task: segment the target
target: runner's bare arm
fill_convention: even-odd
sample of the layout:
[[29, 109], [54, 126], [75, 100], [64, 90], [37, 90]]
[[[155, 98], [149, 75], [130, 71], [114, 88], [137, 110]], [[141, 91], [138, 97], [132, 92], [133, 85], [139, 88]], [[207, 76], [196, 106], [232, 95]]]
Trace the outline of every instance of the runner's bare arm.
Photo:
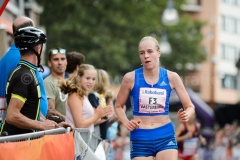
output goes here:
[[139, 125], [140, 121], [137, 122], [137, 121], [133, 119], [129, 121], [125, 113], [125, 110], [123, 108], [132, 89], [134, 84], [134, 76], [135, 78], [134, 72], [129, 72], [124, 76], [121, 84], [120, 89], [118, 93], [116, 102], [115, 107], [115, 112], [117, 116], [119, 119], [127, 129], [131, 131], [137, 128], [139, 128]]
[[182, 122], [187, 122], [191, 116], [192, 117], [195, 113], [195, 108], [191, 101], [189, 96], [186, 90], [180, 77], [177, 73], [169, 71], [168, 72], [168, 76], [170, 84], [173, 90], [174, 88], [184, 108], [184, 112], [183, 109], [181, 109], [179, 110], [178, 115], [181, 123]]
[[123, 107], [125, 104], [132, 88], [134, 83], [134, 72], [130, 72], [126, 74], [125, 74], [122, 80], [122, 81], [117, 97], [115, 107], [114, 106], [115, 112], [120, 121], [124, 124], [124, 123], [128, 123], [129, 120], [127, 118], [124, 110]]

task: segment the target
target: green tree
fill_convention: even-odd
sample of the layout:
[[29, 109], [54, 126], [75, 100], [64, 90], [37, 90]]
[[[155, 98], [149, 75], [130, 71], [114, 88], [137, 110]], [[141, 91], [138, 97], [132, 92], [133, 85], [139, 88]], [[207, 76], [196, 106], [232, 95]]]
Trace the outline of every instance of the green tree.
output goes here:
[[[168, 70], [176, 71], [179, 75], [184, 76], [190, 72], [191, 71], [186, 68], [187, 63], [195, 65], [195, 64], [199, 63], [204, 60], [205, 60], [206, 56], [207, 55], [203, 52], [203, 48], [200, 45], [202, 38], [201, 29], [203, 25], [203, 23], [199, 21], [193, 21], [186, 15], [185, 15], [181, 17], [181, 20], [178, 25], [169, 27], [166, 28], [167, 35], [172, 48], [172, 53], [169, 55], [162, 55], [160, 59], [161, 59], [161, 64], [165, 66], [164, 67], [170, 69]], [[177, 64], [181, 66], [181, 68], [176, 68]]]
[[[48, 39], [47, 46], [47, 50], [53, 47], [58, 46], [65, 48], [69, 51], [73, 51], [74, 50], [83, 53], [86, 57], [86, 63], [92, 64], [97, 68], [101, 68], [106, 70], [113, 76], [118, 75], [122, 75], [129, 71], [141, 66], [138, 56], [138, 44], [141, 38], [148, 35], [155, 36], [159, 41], [161, 36], [156, 34], [163, 28], [167, 31], [169, 39], [173, 49], [173, 52], [171, 56], [163, 56], [160, 63], [170, 70], [176, 70], [174, 66], [178, 63], [184, 64], [187, 62], [197, 63], [202, 61], [204, 57], [200, 47], [201, 37], [200, 31], [202, 23], [190, 20], [184, 13], [181, 13], [180, 23], [176, 26], [170, 27], [162, 26], [160, 23], [160, 19], [163, 11], [166, 6], [167, 1], [151, 0], [79, 0], [69, 0], [65, 1], [51, 0], [38, 0], [38, 3], [44, 7], [44, 11], [41, 16], [41, 24], [45, 26], [46, 28]], [[175, 6], [179, 9], [181, 4], [183, 3], [183, 0], [175, 1]], [[185, 74], [185, 71], [178, 71], [182, 74]]]

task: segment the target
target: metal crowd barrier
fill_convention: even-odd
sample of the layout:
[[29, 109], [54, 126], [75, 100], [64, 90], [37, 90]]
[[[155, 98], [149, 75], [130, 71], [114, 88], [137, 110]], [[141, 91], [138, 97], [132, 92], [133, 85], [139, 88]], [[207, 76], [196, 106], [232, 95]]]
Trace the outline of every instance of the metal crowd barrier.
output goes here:
[[60, 134], [67, 133], [69, 130], [69, 128], [65, 129], [66, 128], [59, 128], [50, 130], [42, 131], [31, 133], [23, 134], [8, 136], [4, 136], [0, 137], [0, 143], [12, 142], [16, 142], [29, 140], [36, 139], [43, 137], [45, 135]]
[[[0, 139], [0, 143], [15, 142], [25, 141], [30, 140], [37, 139], [42, 137], [45, 135], [63, 134], [68, 132], [70, 131], [70, 127], [66, 128], [68, 129], [63, 128], [59, 128], [50, 130], [42, 131], [31, 133], [15, 135], [5, 136], [1, 136]], [[75, 128], [75, 132], [79, 132], [82, 138], [94, 153], [96, 149], [99, 144], [102, 140], [101, 138], [93, 133], [88, 129], [82, 128]]]
[[99, 144], [102, 140], [101, 138], [93, 133], [88, 129], [84, 128], [75, 128], [75, 132], [79, 132], [82, 138], [91, 149], [94, 153], [96, 149]]

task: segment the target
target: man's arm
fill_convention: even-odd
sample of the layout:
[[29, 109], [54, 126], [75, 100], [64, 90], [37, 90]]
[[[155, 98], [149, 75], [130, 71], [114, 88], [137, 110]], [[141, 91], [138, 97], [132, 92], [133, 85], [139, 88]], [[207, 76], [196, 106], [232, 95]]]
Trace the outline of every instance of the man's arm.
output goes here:
[[30, 129], [37, 130], [44, 130], [53, 129], [57, 127], [58, 126], [55, 122], [51, 121], [43, 121], [43, 122], [35, 120], [30, 119], [22, 114], [20, 112], [24, 104], [24, 102], [16, 98], [11, 98], [8, 106], [6, 118], [7, 123], [8, 123], [22, 129], [27, 129], [32, 130]]
[[45, 118], [41, 112], [40, 115], [40, 121], [42, 122], [46, 120], [46, 116]]
[[55, 85], [53, 82], [46, 78], [44, 81], [44, 85], [45, 89], [48, 99], [48, 111], [46, 119], [47, 118], [50, 116], [56, 116], [60, 117], [64, 122], [65, 120], [65, 116], [56, 110], [56, 104], [55, 102], [56, 96], [58, 93], [56, 92]]
[[56, 116], [60, 117], [64, 122], [65, 120], [65, 116], [59, 112], [55, 109], [55, 100], [51, 98], [48, 98], [48, 105], [49, 103], [48, 110], [47, 117], [50, 116]]
[[[65, 128], [70, 127], [72, 131], [74, 128], [75, 127], [71, 124], [66, 122], [61, 122], [56, 125], [58, 126], [54, 128], [64, 127]], [[41, 112], [40, 114], [40, 120], [41, 122], [48, 121], [50, 120], [46, 119], [46, 116], [45, 118]]]

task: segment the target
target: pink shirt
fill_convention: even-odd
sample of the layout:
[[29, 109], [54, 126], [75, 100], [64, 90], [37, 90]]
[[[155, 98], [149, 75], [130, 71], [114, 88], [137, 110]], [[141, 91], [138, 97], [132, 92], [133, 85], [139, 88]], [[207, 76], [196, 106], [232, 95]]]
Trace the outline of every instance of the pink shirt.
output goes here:
[[[87, 97], [85, 96], [84, 96], [82, 109], [82, 113], [83, 119], [86, 119], [94, 115], [94, 110]], [[66, 117], [65, 121], [72, 124], [75, 128], [76, 127], [75, 125], [71, 111], [67, 103], [68, 99], [66, 102]], [[93, 123], [87, 128], [92, 132], [94, 131], [94, 123]]]

